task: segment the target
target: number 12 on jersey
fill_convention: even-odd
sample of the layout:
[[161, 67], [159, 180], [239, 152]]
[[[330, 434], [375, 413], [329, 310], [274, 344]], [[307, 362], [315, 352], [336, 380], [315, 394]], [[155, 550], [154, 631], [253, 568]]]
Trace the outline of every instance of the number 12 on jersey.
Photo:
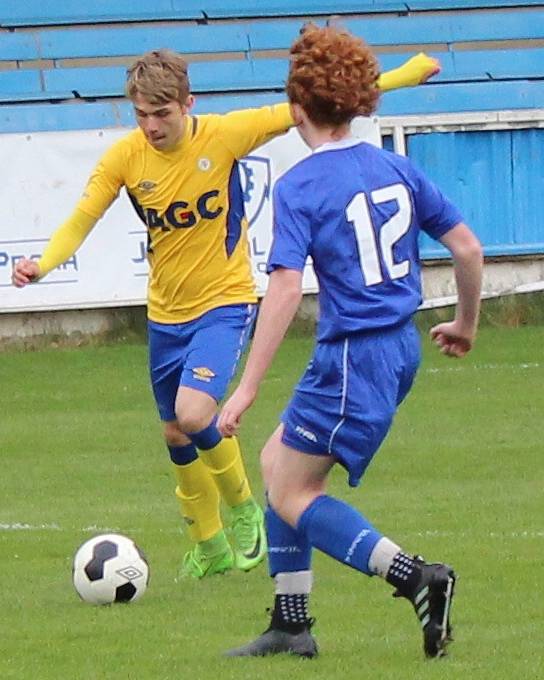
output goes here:
[[354, 228], [358, 246], [360, 263], [366, 285], [371, 286], [383, 282], [383, 276], [380, 259], [383, 263], [391, 280], [398, 279], [408, 275], [411, 261], [407, 259], [397, 263], [393, 261], [393, 246], [408, 232], [412, 218], [412, 205], [408, 190], [404, 184], [395, 184], [370, 192], [370, 200], [376, 205], [390, 201], [395, 201], [398, 208], [395, 214], [384, 223], [378, 233], [373, 224], [370, 212], [367, 195], [363, 192], [356, 194], [346, 208], [346, 215], [348, 220]]

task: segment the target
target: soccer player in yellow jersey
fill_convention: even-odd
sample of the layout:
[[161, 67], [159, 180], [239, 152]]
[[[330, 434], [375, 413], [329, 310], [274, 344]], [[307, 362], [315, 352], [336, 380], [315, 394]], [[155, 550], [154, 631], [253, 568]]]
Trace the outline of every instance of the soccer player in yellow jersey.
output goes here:
[[[264, 559], [266, 552], [263, 512], [252, 496], [236, 437], [223, 439], [216, 426], [217, 406], [226, 392], [252, 328], [257, 300], [250, 266], [242, 192], [238, 172], [238, 161], [259, 145], [294, 126], [288, 104], [237, 111], [222, 115], [190, 115], [193, 104], [185, 59], [168, 49], [145, 53], [129, 70], [126, 91], [133, 104], [139, 127], [112, 145], [100, 159], [75, 210], [53, 235], [39, 261], [24, 259], [15, 264], [12, 279], [17, 288], [43, 277], [72, 256], [124, 186], [135, 209], [148, 231], [149, 281], [148, 285], [149, 355], [151, 381], [177, 483], [176, 495], [194, 547], [184, 556], [182, 574], [198, 578], [224, 572], [234, 567], [248, 572]], [[420, 53], [401, 68], [382, 75], [378, 83], [382, 90], [418, 84], [440, 69], [436, 61]], [[231, 510], [232, 546], [224, 533], [220, 510], [221, 498]]]

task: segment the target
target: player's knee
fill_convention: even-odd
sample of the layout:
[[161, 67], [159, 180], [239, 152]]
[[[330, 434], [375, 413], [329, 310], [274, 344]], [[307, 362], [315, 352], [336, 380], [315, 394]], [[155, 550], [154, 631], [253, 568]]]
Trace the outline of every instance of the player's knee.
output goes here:
[[210, 425], [211, 420], [208, 414], [204, 414], [187, 409], [182, 413], [177, 414], [177, 423], [180, 431], [185, 434], [200, 432]]
[[172, 447], [177, 447], [186, 446], [191, 443], [189, 438], [182, 432], [176, 422], [169, 422], [164, 424], [163, 435], [167, 446]]

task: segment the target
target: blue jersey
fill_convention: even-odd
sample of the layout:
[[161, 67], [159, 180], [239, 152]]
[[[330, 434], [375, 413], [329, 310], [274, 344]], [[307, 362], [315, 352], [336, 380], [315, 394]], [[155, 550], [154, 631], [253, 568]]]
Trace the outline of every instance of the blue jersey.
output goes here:
[[460, 213], [431, 182], [405, 158], [350, 138], [336, 143], [325, 144], [285, 173], [277, 182], [274, 191], [274, 237], [268, 261], [268, 273], [279, 267], [303, 271], [308, 255], [312, 258], [314, 270], [319, 284], [319, 307], [318, 340], [330, 340], [361, 332], [400, 325], [409, 319], [421, 304], [421, 285], [418, 237], [421, 229], [437, 240], [462, 220]]

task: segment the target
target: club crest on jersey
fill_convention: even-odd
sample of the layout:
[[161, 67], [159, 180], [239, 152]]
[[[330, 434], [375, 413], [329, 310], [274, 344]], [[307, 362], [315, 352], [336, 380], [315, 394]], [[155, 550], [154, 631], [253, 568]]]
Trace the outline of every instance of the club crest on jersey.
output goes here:
[[202, 171], [208, 171], [211, 167], [211, 161], [207, 158], [203, 157], [198, 160], [198, 168]]
[[155, 182], [151, 180], [143, 180], [138, 184], [138, 188], [142, 191], [148, 193], [152, 191], [156, 188], [156, 182]]
[[271, 168], [270, 159], [266, 157], [256, 156], [247, 156], [240, 161], [240, 177], [244, 203], [244, 207], [249, 227], [250, 228], [260, 215], [266, 203], [270, 201], [271, 181]]
[[215, 377], [215, 373], [206, 367], [197, 367], [192, 369], [193, 375], [194, 378], [205, 382], [209, 382]]

